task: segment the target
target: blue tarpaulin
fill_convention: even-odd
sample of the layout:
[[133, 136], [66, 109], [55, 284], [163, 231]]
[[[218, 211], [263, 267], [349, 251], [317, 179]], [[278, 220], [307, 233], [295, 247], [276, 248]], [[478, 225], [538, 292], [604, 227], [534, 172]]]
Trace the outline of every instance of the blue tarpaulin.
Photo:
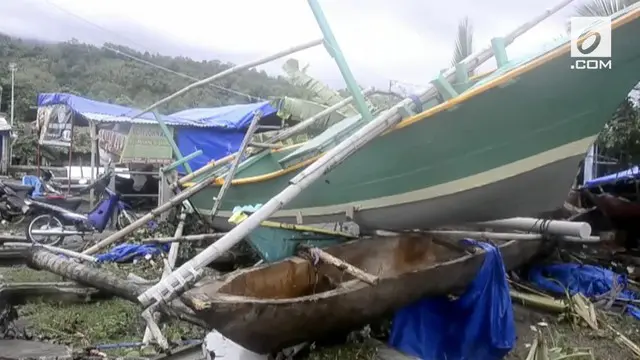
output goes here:
[[[635, 300], [639, 299], [637, 294], [627, 289], [627, 280], [625, 276], [613, 272], [607, 269], [598, 266], [569, 263], [563, 264], [555, 264], [535, 267], [529, 270], [529, 280], [538, 287], [543, 290], [560, 295], [564, 295], [567, 291], [571, 296], [579, 292], [589, 298], [593, 298], [597, 296], [609, 293], [613, 289], [614, 277], [616, 280], [616, 284], [624, 289], [618, 295], [618, 299], [625, 300]], [[634, 317], [640, 319], [640, 308], [632, 305], [627, 305], [627, 311]]]
[[221, 129], [247, 130], [257, 110], [261, 113], [260, 125], [268, 125], [277, 126], [281, 125], [281, 120], [276, 114], [277, 110], [267, 101], [257, 103], [232, 105], [213, 108], [195, 108], [185, 110], [171, 114], [170, 116], [188, 120], [192, 122], [205, 124], [209, 127], [213, 127]]
[[[181, 153], [185, 156], [201, 149], [203, 154], [188, 162], [192, 169], [199, 168], [212, 160], [216, 160], [237, 151], [256, 111], [261, 113], [260, 125], [267, 126], [282, 126], [282, 119], [278, 117], [276, 109], [267, 101], [257, 103], [233, 105], [215, 108], [198, 108], [185, 110], [169, 115], [161, 115], [163, 120], [166, 124], [175, 128], [175, 139]], [[97, 101], [66, 93], [40, 93], [38, 97], [38, 106], [65, 104], [77, 115], [74, 119], [75, 123], [84, 126], [88, 124], [87, 119], [99, 122], [112, 122], [156, 124], [154, 114], [146, 113], [135, 119], [130, 118], [139, 114], [141, 110]], [[179, 167], [179, 171], [184, 173], [183, 167]]]
[[[208, 130], [206, 134], [201, 129], [193, 128], [182, 128], [177, 131], [176, 141], [181, 151], [185, 156], [198, 150], [203, 150], [203, 155], [189, 161], [189, 165], [194, 169], [200, 168], [210, 161], [222, 158], [237, 151], [254, 116], [254, 111], [260, 111], [261, 115], [260, 124], [270, 126], [280, 126], [282, 120], [277, 116], [276, 109], [271, 106], [269, 102], [265, 102], [227, 106], [216, 108], [198, 108], [185, 110], [170, 115], [181, 118], [197, 123], [204, 123], [217, 126]], [[184, 173], [182, 166], [177, 171]]]
[[438, 360], [442, 359], [455, 360], [500, 360], [515, 346], [516, 336], [512, 305], [503, 262], [499, 250], [491, 244], [467, 240], [485, 250], [486, 254], [484, 262], [476, 277], [462, 296], [452, 301], [445, 296], [424, 299], [403, 308], [395, 314], [390, 337], [390, 345], [408, 354], [424, 360]]
[[126, 243], [116, 246], [107, 252], [96, 256], [98, 262], [115, 262], [120, 263], [129, 262], [137, 258], [144, 257], [148, 255], [158, 255], [163, 252], [167, 252], [169, 248], [169, 244], [160, 245], [154, 244], [133, 244]]
[[616, 173], [604, 176], [587, 181], [582, 185], [586, 188], [593, 188], [604, 185], [617, 183], [618, 182], [632, 179], [636, 179], [640, 178], [640, 170], [638, 166], [631, 167], [632, 168]]

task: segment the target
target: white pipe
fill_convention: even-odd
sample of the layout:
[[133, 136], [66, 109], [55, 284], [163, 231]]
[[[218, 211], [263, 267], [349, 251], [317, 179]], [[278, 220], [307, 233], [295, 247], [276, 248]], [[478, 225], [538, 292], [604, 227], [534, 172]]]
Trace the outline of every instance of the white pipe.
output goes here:
[[[433, 230], [429, 231], [425, 231], [426, 234], [455, 236], [457, 237], [482, 238], [494, 240], [503, 240], [507, 241], [512, 240], [541, 240], [549, 236], [547, 235], [536, 233], [532, 234], [514, 233], [498, 233], [492, 232], [470, 231], [446, 230]], [[561, 235], [554, 238], [560, 241], [568, 242], [591, 243], [596, 243], [601, 241], [601, 238], [596, 236], [589, 236], [585, 239], [573, 236], [563, 236]]]
[[591, 226], [585, 222], [573, 222], [557, 220], [550, 220], [521, 217], [506, 219], [484, 222], [476, 224], [478, 226], [495, 229], [502, 229], [551, 234], [556, 235], [573, 236], [585, 239], [591, 235]]

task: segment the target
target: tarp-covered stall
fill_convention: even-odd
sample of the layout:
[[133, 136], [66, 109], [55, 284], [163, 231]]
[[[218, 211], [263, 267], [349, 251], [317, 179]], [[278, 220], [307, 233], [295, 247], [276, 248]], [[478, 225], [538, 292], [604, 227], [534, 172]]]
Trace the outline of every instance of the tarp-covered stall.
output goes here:
[[[133, 119], [142, 110], [96, 101], [67, 93], [44, 93], [38, 95], [38, 125], [41, 130], [40, 144], [70, 146], [72, 126], [88, 126], [90, 121], [99, 125], [98, 135], [101, 152], [109, 153], [114, 161], [120, 163], [143, 163], [166, 164], [171, 163], [175, 157], [170, 143], [165, 137], [153, 114], [147, 113]], [[221, 158], [237, 150], [256, 110], [262, 113], [261, 124], [271, 127], [282, 125], [282, 120], [277, 116], [276, 111], [267, 101], [253, 104], [234, 105], [217, 108], [197, 109], [186, 110], [170, 115], [161, 115], [164, 122], [172, 132], [181, 153], [186, 155], [198, 150], [203, 150], [203, 155], [191, 160], [190, 165], [194, 170], [209, 161]]]

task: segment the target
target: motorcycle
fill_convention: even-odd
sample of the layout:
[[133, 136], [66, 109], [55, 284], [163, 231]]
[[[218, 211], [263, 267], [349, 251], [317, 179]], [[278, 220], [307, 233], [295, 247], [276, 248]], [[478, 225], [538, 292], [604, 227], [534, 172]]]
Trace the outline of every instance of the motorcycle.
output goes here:
[[32, 219], [26, 227], [26, 237], [30, 242], [55, 246], [69, 236], [79, 236], [83, 238], [87, 235], [103, 232], [115, 216], [116, 228], [121, 229], [138, 219], [130, 207], [120, 199], [120, 194], [109, 189], [108, 186], [115, 171], [108, 166], [106, 171], [90, 186], [102, 194], [102, 198], [92, 210], [85, 214], [80, 213], [55, 205], [26, 198], [25, 202], [29, 207], [30, 211], [36, 211], [40, 213]]
[[24, 199], [32, 193], [33, 189], [32, 187], [20, 189], [17, 193], [12, 187], [0, 180], [0, 220], [15, 223], [20, 223], [25, 217], [29, 209], [28, 205], [25, 204]]

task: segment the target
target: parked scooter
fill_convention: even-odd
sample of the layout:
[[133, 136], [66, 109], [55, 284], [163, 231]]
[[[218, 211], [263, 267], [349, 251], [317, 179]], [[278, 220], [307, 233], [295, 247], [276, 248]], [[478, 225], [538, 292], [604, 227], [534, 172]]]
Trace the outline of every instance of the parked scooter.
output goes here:
[[42, 213], [33, 218], [26, 227], [26, 235], [28, 240], [35, 243], [51, 245], [55, 245], [63, 241], [66, 236], [84, 236], [95, 233], [100, 233], [104, 231], [112, 218], [116, 218], [116, 228], [123, 228], [136, 220], [136, 216], [128, 205], [120, 200], [120, 194], [107, 188], [114, 173], [113, 169], [108, 166], [106, 171], [91, 186], [98, 192], [103, 194], [101, 201], [89, 213], [84, 214], [69, 210], [62, 207], [29, 199], [24, 202], [32, 209]]
[[23, 200], [30, 195], [33, 190], [30, 186], [29, 188], [25, 187], [21, 189], [17, 192], [12, 189], [13, 188], [0, 180], [0, 219], [9, 222], [16, 224], [20, 223], [24, 219], [29, 208]]

